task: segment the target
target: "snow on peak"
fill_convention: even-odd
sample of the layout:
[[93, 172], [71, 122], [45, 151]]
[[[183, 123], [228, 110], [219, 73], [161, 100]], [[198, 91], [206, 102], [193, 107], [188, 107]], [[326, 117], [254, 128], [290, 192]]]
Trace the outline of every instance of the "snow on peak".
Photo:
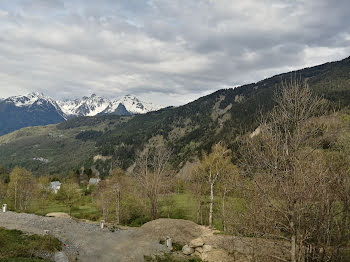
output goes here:
[[141, 114], [161, 109], [161, 107], [156, 105], [139, 100], [137, 97], [131, 94], [126, 95], [120, 99], [112, 100], [93, 94], [90, 96], [85, 96], [80, 99], [61, 101], [56, 101], [47, 96], [42, 93], [36, 92], [29, 93], [31, 94], [14, 96], [8, 98], [0, 101], [14, 105], [18, 107], [22, 107], [39, 106], [43, 107], [48, 105], [53, 106], [62, 117], [66, 119], [70, 117], [79, 116], [94, 116], [100, 114], [106, 114], [115, 113], [119, 106], [121, 105], [125, 107], [126, 113], [137, 114]]
[[141, 114], [146, 113], [151, 111], [155, 111], [161, 109], [161, 107], [150, 103], [139, 100], [136, 96], [132, 95], [129, 94], [120, 99], [119, 102], [123, 104], [128, 111], [134, 114]]
[[112, 100], [112, 101], [106, 98], [101, 97], [95, 94], [93, 94], [89, 97], [84, 96], [82, 99], [78, 99], [71, 101], [58, 102], [62, 110], [66, 115], [81, 116], [93, 116], [101, 113], [106, 114], [114, 113], [117, 109], [120, 104], [124, 105], [125, 109], [129, 112], [133, 114], [141, 114], [161, 109], [161, 107], [156, 105], [139, 100], [136, 96], [129, 94], [125, 96], [120, 99]]
[[5, 99], [6, 103], [13, 103], [15, 106], [20, 107], [30, 106], [34, 104], [35, 103], [40, 105], [44, 102], [50, 103], [56, 107], [57, 107], [57, 105], [55, 101], [41, 93], [37, 92], [33, 92], [26, 95], [21, 95], [9, 97], [10, 98]]
[[104, 112], [105, 113], [113, 113], [117, 109], [120, 104], [124, 105], [125, 109], [129, 112], [133, 114], [143, 114], [151, 111], [155, 111], [161, 109], [162, 107], [154, 105], [155, 104], [145, 102], [140, 100], [135, 96], [130, 94], [129, 94], [127, 95], [126, 95], [120, 99], [115, 100], [110, 103], [109, 108], [108, 106]]
[[89, 97], [84, 96], [82, 99], [76, 99], [72, 101], [59, 101], [58, 104], [60, 105], [61, 109], [66, 115], [83, 116], [93, 116], [98, 114], [104, 111], [108, 106], [110, 102], [108, 99], [95, 95], [97, 94], [93, 94]]

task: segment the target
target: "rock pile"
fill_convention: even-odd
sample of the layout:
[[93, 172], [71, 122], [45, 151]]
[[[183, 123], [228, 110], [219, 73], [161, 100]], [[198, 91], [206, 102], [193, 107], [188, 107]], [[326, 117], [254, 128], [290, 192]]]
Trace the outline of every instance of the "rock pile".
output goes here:
[[212, 249], [213, 248], [209, 245], [205, 244], [202, 238], [198, 238], [191, 240], [190, 243], [183, 246], [182, 250], [183, 254], [188, 255], [192, 255], [200, 257], [202, 259], [206, 259], [206, 253], [210, 252]]

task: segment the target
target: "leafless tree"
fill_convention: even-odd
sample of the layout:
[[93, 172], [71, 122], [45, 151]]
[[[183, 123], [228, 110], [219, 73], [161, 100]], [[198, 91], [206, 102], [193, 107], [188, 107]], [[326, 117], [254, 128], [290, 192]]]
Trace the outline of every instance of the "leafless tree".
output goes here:
[[[322, 98], [313, 96], [312, 92], [307, 85], [298, 81], [293, 81], [282, 89], [276, 100], [277, 105], [267, 117], [262, 119], [259, 127], [260, 131], [246, 139], [243, 149], [243, 160], [241, 164], [247, 177], [251, 177], [251, 182], [249, 187], [246, 191], [248, 201], [247, 210], [250, 217], [246, 222], [251, 222], [248, 229], [256, 235], [267, 236], [280, 239], [282, 243], [289, 242], [290, 261], [308, 261], [312, 255], [312, 261], [327, 261], [332, 256], [325, 253], [332, 252], [327, 249], [330, 244], [330, 232], [335, 216], [335, 196], [330, 190], [330, 185], [334, 182], [323, 154], [318, 149], [327, 130], [325, 125], [314, 117], [325, 115], [327, 104]], [[280, 261], [285, 258], [279, 257]]]
[[152, 219], [156, 219], [158, 216], [158, 212], [159, 196], [167, 190], [168, 186], [166, 179], [169, 174], [168, 166], [171, 154], [171, 151], [165, 147], [155, 147], [157, 148], [148, 149], [141, 155], [137, 161], [136, 178], [139, 184], [140, 188], [148, 199], [150, 203], [150, 214]]
[[226, 212], [226, 206], [227, 198], [230, 194], [235, 193], [240, 186], [241, 188], [241, 183], [239, 171], [237, 167], [238, 166], [232, 165], [229, 161], [227, 164], [226, 170], [221, 178], [219, 182], [219, 190], [221, 197], [221, 214], [223, 230], [225, 233], [227, 230], [227, 220], [229, 219], [230, 215], [230, 214]]
[[206, 182], [199, 167], [199, 166], [195, 168], [194, 168], [191, 174], [188, 186], [189, 191], [191, 192], [196, 202], [196, 219], [198, 224], [204, 224], [203, 216], [204, 210], [203, 212], [204, 205], [207, 201], [207, 197], [209, 190], [208, 184]]
[[108, 180], [103, 180], [98, 183], [98, 185], [94, 188], [93, 195], [96, 200], [98, 208], [102, 211], [103, 219], [106, 221], [110, 220], [109, 219], [109, 215], [113, 201], [114, 196], [113, 194], [113, 190]]
[[120, 169], [116, 169], [110, 172], [109, 184], [113, 193], [115, 201], [116, 224], [120, 224], [121, 214], [121, 193], [123, 189], [125, 183], [123, 183], [125, 179], [125, 175], [123, 171]]
[[15, 210], [19, 210], [23, 211], [28, 210], [33, 199], [34, 194], [36, 185], [34, 178], [30, 172], [22, 168], [17, 167], [12, 170], [10, 177], [10, 182], [8, 186], [8, 197], [11, 201]]

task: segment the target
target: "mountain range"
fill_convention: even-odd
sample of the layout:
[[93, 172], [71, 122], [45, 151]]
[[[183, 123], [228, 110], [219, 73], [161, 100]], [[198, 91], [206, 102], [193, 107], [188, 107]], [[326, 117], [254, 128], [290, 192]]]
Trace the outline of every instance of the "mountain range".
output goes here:
[[[143, 152], [145, 148], [159, 144], [168, 146], [173, 152], [171, 160], [173, 167], [179, 170], [184, 170], [204, 151], [208, 152], [213, 144], [224, 140], [234, 153], [239, 146], [240, 136], [253, 132], [258, 126], [259, 115], [266, 113], [275, 106], [274, 95], [282, 86], [294, 79], [298, 79], [307, 83], [314, 93], [328, 100], [335, 111], [343, 110], [340, 116], [347, 113], [350, 106], [350, 57], [343, 60], [324, 64], [278, 75], [253, 83], [230, 89], [222, 89], [182, 106], [165, 108], [145, 114], [124, 115], [100, 114], [90, 117], [75, 117], [54, 125], [25, 128], [0, 137], [0, 165], [11, 168], [17, 165], [27, 168], [38, 174], [46, 173], [55, 174], [67, 172], [74, 169], [79, 169], [83, 166], [87, 169], [93, 166], [100, 172], [102, 176], [107, 174], [111, 167], [117, 165], [126, 170], [132, 167], [139, 154]], [[331, 142], [325, 140], [325, 146], [331, 146]]]
[[89, 98], [85, 96], [80, 99], [61, 101], [57, 101], [41, 93], [36, 92], [26, 95], [13, 96], [5, 99], [0, 99], [0, 135], [5, 134], [24, 127], [33, 126], [53, 124], [59, 123], [71, 118], [83, 116], [92, 116], [104, 114], [124, 115], [141, 114], [161, 109], [161, 107], [153, 104], [141, 101], [136, 97], [132, 95], [126, 95], [120, 99], [112, 100], [92, 94]]

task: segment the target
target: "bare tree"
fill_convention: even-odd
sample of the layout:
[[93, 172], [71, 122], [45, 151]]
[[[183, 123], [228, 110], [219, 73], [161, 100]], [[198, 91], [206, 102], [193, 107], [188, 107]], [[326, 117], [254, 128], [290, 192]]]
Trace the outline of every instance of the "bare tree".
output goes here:
[[194, 169], [191, 173], [190, 180], [188, 186], [189, 189], [193, 196], [195, 200], [197, 205], [196, 204], [197, 211], [196, 209], [197, 223], [200, 224], [204, 225], [203, 216], [203, 207], [206, 201], [207, 196], [209, 191], [209, 189], [208, 185], [204, 179], [204, 177], [201, 172], [199, 165], [198, 167]]
[[6, 188], [4, 183], [2, 183], [4, 182], [0, 180], [0, 204], [6, 196]]
[[124, 180], [125, 176], [124, 172], [120, 169], [115, 169], [110, 172], [109, 184], [110, 184], [112, 191], [114, 195], [115, 201], [115, 202], [116, 224], [120, 224], [121, 212], [121, 192], [124, 185]]
[[113, 189], [111, 185], [107, 179], [99, 182], [97, 186], [94, 188], [93, 195], [95, 197], [97, 206], [102, 212], [103, 218], [106, 221], [108, 221], [109, 214], [112, 207], [112, 206], [114, 195]]
[[222, 177], [219, 182], [219, 191], [221, 195], [221, 210], [222, 224], [224, 232], [228, 231], [227, 230], [227, 222], [226, 222], [229, 217], [229, 214], [227, 214], [226, 209], [226, 203], [228, 195], [233, 192], [236, 191], [239, 186], [240, 182], [239, 171], [237, 167], [237, 166], [230, 164], [232, 163], [227, 163], [226, 171]]
[[169, 174], [168, 165], [170, 158], [171, 154], [170, 150], [164, 147], [155, 147], [157, 148], [147, 149], [137, 161], [136, 178], [139, 184], [140, 188], [144, 193], [150, 202], [150, 214], [152, 219], [156, 219], [158, 216], [158, 211], [159, 198], [160, 194], [164, 193], [168, 187], [166, 180], [166, 178]]
[[12, 170], [10, 177], [10, 181], [8, 187], [8, 196], [12, 203], [15, 210], [19, 210], [23, 211], [28, 209], [32, 201], [35, 190], [35, 186], [36, 186], [34, 178], [30, 172], [22, 168], [17, 167]]
[[43, 216], [45, 213], [45, 209], [48, 203], [49, 197], [51, 193], [50, 184], [49, 178], [46, 176], [42, 176], [37, 179], [37, 185], [36, 189], [35, 196], [36, 197]]
[[314, 96], [306, 84], [293, 80], [289, 85], [283, 87], [281, 93], [276, 96], [277, 105], [268, 116], [260, 122], [260, 133], [247, 139], [245, 149], [244, 158], [241, 164], [245, 171], [247, 176], [253, 177], [251, 188], [254, 196], [250, 196], [251, 200], [254, 199], [258, 202], [253, 202], [251, 210], [258, 210], [260, 214], [257, 221], [251, 225], [255, 232], [287, 240], [290, 244], [290, 262], [303, 261], [308, 254], [304, 248], [312, 239], [316, 232], [320, 233], [314, 222], [310, 224], [310, 217], [320, 216], [317, 222], [321, 227], [326, 221], [319, 211], [330, 207], [331, 195], [326, 193], [330, 182], [328, 168], [324, 163], [323, 157], [317, 151], [326, 130], [324, 125], [318, 121], [314, 121], [315, 116], [324, 115], [327, 104], [323, 99]]

